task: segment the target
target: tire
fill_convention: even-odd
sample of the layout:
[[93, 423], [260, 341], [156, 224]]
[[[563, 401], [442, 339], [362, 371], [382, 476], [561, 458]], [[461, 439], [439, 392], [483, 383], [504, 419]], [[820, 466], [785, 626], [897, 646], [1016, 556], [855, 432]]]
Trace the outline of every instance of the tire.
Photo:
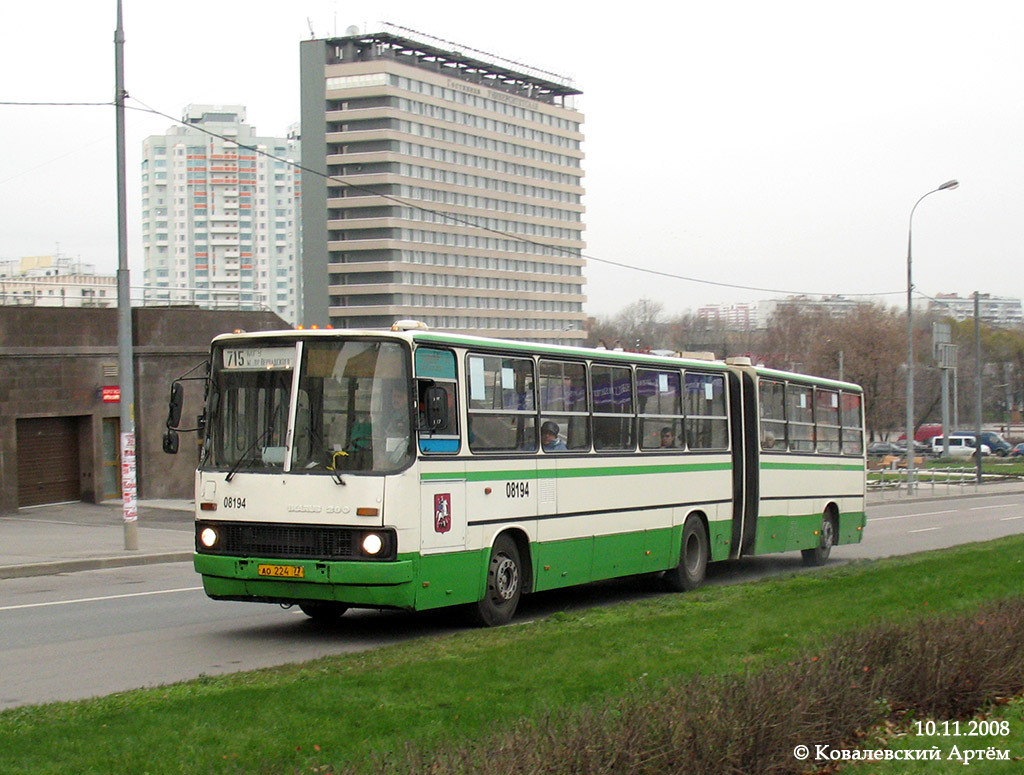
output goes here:
[[339, 603], [331, 601], [319, 601], [299, 604], [299, 608], [305, 615], [318, 622], [329, 622], [337, 620], [346, 613], [348, 607]]
[[824, 565], [829, 558], [831, 550], [835, 543], [837, 529], [835, 517], [827, 510], [823, 516], [818, 547], [802, 550], [803, 561], [806, 566], [815, 567]]
[[514, 540], [509, 535], [500, 535], [493, 545], [488, 566], [486, 589], [483, 598], [474, 605], [472, 610], [474, 618], [478, 624], [488, 627], [504, 625], [513, 618], [521, 596], [523, 585], [522, 564], [518, 548]]
[[684, 524], [681, 543], [679, 565], [665, 573], [664, 580], [670, 590], [679, 592], [696, 590], [704, 584], [709, 555], [709, 541], [706, 529], [701, 519], [695, 515], [690, 515]]

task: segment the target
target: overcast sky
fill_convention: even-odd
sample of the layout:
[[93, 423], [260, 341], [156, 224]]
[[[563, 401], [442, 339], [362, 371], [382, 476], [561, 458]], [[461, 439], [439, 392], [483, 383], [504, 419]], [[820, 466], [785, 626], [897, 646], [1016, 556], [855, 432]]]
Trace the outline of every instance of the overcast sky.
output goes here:
[[[299, 116], [299, 40], [344, 33], [350, 24], [375, 31], [384, 20], [573, 78], [584, 124], [588, 313], [609, 314], [642, 297], [661, 302], [669, 315], [706, 303], [755, 300], [785, 293], [882, 294], [893, 305], [905, 305], [907, 222], [916, 199], [952, 177], [962, 181], [959, 190], [935, 193], [919, 206], [913, 221], [914, 282], [923, 294], [947, 292], [1024, 296], [1019, 216], [1024, 210], [1024, 4], [1016, 2], [922, 0], [796, 1], [636, 2], [603, 8], [592, 2], [345, 2], [318, 0], [226, 2], [222, 0], [124, 0], [127, 105], [153, 108], [178, 118], [189, 103], [243, 104], [260, 134], [281, 136]], [[0, 260], [62, 251], [112, 273], [117, 265], [113, 108], [0, 106]], [[6, 3], [0, 17], [0, 101], [109, 102], [113, 96], [115, 0], [53, 0], [47, 3]], [[139, 165], [143, 138], [167, 130], [168, 120], [132, 110], [128, 112], [129, 237], [133, 286], [141, 284]], [[598, 258], [707, 281], [672, 279], [600, 264]], [[744, 285], [768, 291], [729, 288], [709, 283]]]

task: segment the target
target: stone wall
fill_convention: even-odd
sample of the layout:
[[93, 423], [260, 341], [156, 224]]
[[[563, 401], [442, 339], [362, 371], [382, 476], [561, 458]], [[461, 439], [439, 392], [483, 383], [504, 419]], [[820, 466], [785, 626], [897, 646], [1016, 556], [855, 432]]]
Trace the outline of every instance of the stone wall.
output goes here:
[[[0, 514], [18, 509], [18, 465], [17, 434], [18, 420], [46, 417], [73, 417], [78, 430], [81, 499], [95, 503], [102, 499], [103, 452], [102, 435], [104, 418], [119, 418], [119, 403], [103, 403], [101, 388], [117, 385], [117, 309], [0, 307]], [[180, 454], [171, 457], [162, 452], [170, 382], [206, 359], [212, 337], [241, 328], [250, 331], [289, 328], [273, 313], [209, 310], [186, 307], [150, 307], [133, 309], [133, 337], [138, 498], [192, 498], [193, 472], [199, 455], [195, 434], [183, 434]], [[192, 427], [201, 409], [203, 391], [201, 382], [186, 383], [182, 427]]]

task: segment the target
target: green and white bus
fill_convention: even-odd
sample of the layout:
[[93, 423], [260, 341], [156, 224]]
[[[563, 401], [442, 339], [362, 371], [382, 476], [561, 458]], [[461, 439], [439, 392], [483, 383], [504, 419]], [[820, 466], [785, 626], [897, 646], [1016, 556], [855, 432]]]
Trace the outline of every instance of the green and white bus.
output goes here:
[[[686, 590], [701, 586], [708, 562], [775, 552], [801, 551], [807, 564], [824, 564], [834, 544], [859, 543], [866, 518], [862, 391], [854, 384], [753, 367], [747, 358], [717, 361], [500, 340], [429, 331], [403, 321], [392, 330], [306, 330], [222, 335], [211, 344], [201, 462], [196, 473], [196, 567], [209, 598], [298, 605], [311, 618], [335, 618], [351, 607], [419, 610], [466, 604], [481, 624], [498, 625], [511, 619], [523, 594], [634, 574], [661, 573], [671, 589]], [[182, 391], [175, 383], [164, 449], [176, 451]]]

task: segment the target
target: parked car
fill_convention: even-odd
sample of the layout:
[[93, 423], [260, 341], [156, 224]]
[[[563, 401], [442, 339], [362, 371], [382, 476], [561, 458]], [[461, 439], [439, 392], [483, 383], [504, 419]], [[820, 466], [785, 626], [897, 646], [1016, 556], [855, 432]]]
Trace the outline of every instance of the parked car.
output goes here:
[[[988, 446], [995, 455], [1004, 456], [1010, 452], [1011, 446], [999, 433], [992, 431], [982, 431], [981, 436], [982, 443]], [[973, 432], [969, 431], [957, 431], [957, 435], [967, 435], [972, 436], [977, 435]]]
[[879, 441], [868, 444], [867, 451], [868, 456], [877, 457], [883, 457], [889, 455], [902, 455], [906, 449], [891, 442], [885, 442]]
[[[920, 456], [932, 454], [932, 446], [929, 440], [921, 441], [915, 440], [914, 445], [914, 452], [915, 456]], [[906, 441], [904, 438], [894, 443], [894, 454], [901, 455], [905, 455], [907, 450]]]
[[1014, 446], [1008, 454], [1012, 457], [1024, 456], [1024, 441]]
[[[953, 434], [949, 436], [949, 457], [970, 457], [976, 453], [976, 439], [975, 435]], [[932, 453], [939, 457], [945, 452], [942, 435], [932, 438]], [[982, 457], [991, 454], [991, 449], [988, 445], [983, 443], [981, 449]]]

